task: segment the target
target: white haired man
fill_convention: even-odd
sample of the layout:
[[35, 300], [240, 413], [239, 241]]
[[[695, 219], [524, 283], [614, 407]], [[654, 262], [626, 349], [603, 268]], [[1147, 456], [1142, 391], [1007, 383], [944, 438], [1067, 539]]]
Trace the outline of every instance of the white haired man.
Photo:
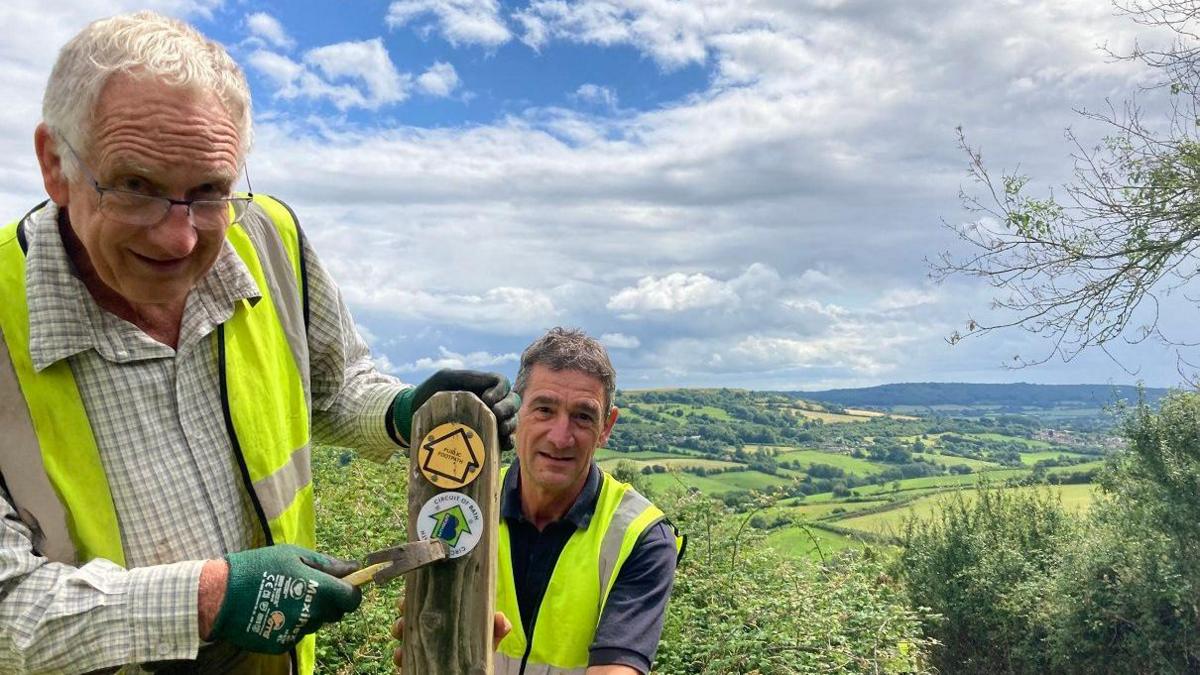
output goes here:
[[183, 23], [148, 12], [95, 21], [64, 46], [48, 82], [34, 145], [49, 199], [0, 231], [0, 489], [0, 672], [312, 673], [314, 631], [357, 607], [361, 595], [339, 579], [355, 566], [315, 552], [309, 446], [314, 441], [357, 448], [365, 456], [382, 461], [407, 441], [412, 412], [437, 390], [473, 390], [494, 410], [504, 439], [514, 430], [518, 401], [503, 375], [443, 370], [414, 388], [378, 373], [331, 279], [310, 249], [291, 210], [273, 198], [234, 192], [251, 138], [250, 98], [243, 74], [223, 49]]

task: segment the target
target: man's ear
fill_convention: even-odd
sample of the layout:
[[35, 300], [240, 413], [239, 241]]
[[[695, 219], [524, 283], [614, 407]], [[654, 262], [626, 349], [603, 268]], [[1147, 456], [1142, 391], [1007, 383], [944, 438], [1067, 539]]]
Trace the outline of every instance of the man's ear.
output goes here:
[[606, 420], [601, 434], [599, 446], [597, 447], [605, 447], [611, 434], [619, 415], [619, 409], [615, 406], [613, 406]]
[[60, 207], [66, 207], [69, 202], [69, 182], [64, 170], [60, 152], [48, 126], [44, 123], [40, 123], [35, 130], [34, 138], [35, 150], [43, 178], [44, 187], [51, 200]]

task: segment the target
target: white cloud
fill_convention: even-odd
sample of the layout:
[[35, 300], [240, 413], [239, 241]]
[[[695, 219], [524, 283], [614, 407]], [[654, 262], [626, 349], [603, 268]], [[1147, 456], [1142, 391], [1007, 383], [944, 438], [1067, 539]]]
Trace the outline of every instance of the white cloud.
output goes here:
[[[997, 7], [982, 0], [922, 0], [918, 3], [805, 3], [786, 0], [596, 0], [522, 2], [517, 24], [494, 2], [392, 2], [390, 24], [492, 49], [513, 38], [506, 21], [546, 59], [562, 57], [555, 42], [589, 45], [587, 58], [606, 59], [606, 46], [639, 51], [651, 65], [632, 84], [657, 86], [655, 69], [692, 68], [684, 79], [699, 85], [669, 101], [647, 106], [622, 83], [622, 108], [532, 109], [495, 88], [496, 117], [474, 116], [471, 124], [418, 128], [387, 106], [423, 84], [391, 65], [382, 44], [314, 57], [273, 47], [241, 59], [284, 99], [329, 101], [340, 109], [369, 108], [374, 115], [345, 115], [258, 101], [254, 183], [290, 201], [353, 310], [410, 336], [429, 326], [443, 335], [388, 348], [395, 363], [411, 363], [468, 330], [494, 353], [507, 353], [550, 325], [569, 322], [601, 335], [637, 336], [637, 349], [613, 348], [623, 376], [660, 385], [707, 381], [732, 385], [783, 385], [799, 371], [823, 383], [873, 376], [934, 378], [993, 364], [995, 352], [1033, 353], [1023, 336], [998, 350], [981, 341], [948, 354], [941, 330], [986, 307], [988, 295], [966, 284], [931, 292], [924, 285], [924, 258], [953, 243], [936, 223], [956, 217], [965, 159], [954, 147], [953, 128], [961, 123], [994, 164], [1053, 179], [1071, 149], [1060, 143], [1062, 127], [1079, 123], [1071, 111], [1124, 98], [1141, 76], [1133, 64], [1103, 59], [1095, 45], [1127, 46], [1146, 33], [1093, 0], [1019, 0]], [[14, 0], [0, 8], [8, 39], [0, 47], [5, 108], [0, 109], [0, 203], [13, 217], [43, 198], [28, 141], [54, 52], [84, 21], [114, 10], [74, 0], [57, 4]], [[249, 10], [212, 1], [206, 5], [233, 26]], [[521, 46], [487, 55], [501, 69]], [[902, 346], [886, 342], [893, 334], [914, 337]]]
[[270, 14], [263, 12], [256, 12], [246, 16], [246, 25], [251, 34], [261, 38], [277, 48], [290, 49], [295, 46], [295, 42], [288, 34], [280, 22]]
[[292, 97], [282, 93], [283, 90], [297, 86], [297, 82], [306, 72], [305, 67], [284, 55], [264, 50], [259, 50], [250, 54], [248, 58], [249, 66], [261, 73], [274, 83], [284, 97]]
[[616, 108], [618, 104], [618, 96], [616, 92], [610, 88], [590, 83], [586, 83], [577, 88], [573, 96], [577, 99], [584, 102], [610, 108]]
[[438, 346], [438, 357], [422, 357], [412, 362], [406, 363], [396, 367], [395, 372], [418, 372], [436, 370], [445, 368], [458, 369], [487, 369], [518, 361], [520, 356], [515, 353], [494, 354], [484, 351], [479, 351], [463, 354], [452, 351], [443, 346]]
[[935, 303], [940, 299], [940, 294], [930, 289], [904, 288], [891, 289], [886, 292], [875, 301], [874, 306], [883, 311], [888, 311], [912, 308]]
[[[705, 2], [678, 2], [659, 0], [586, 0], [570, 3], [560, 0], [534, 0], [527, 8], [516, 13], [515, 18], [524, 28], [520, 39], [535, 50], [554, 38], [604, 46], [628, 44], [643, 50], [650, 55], [664, 68], [673, 69], [692, 63], [703, 63], [707, 57], [707, 48], [703, 39], [708, 22]], [[728, 26], [728, 30], [735, 30], [738, 26]]]
[[380, 354], [372, 357], [372, 362], [379, 371], [387, 374], [394, 375], [402, 371], [395, 365], [388, 356], [384, 354]]
[[[430, 15], [444, 38], [455, 46], [466, 44], [496, 47], [510, 40], [512, 36], [500, 14], [499, 0], [398, 0], [390, 4], [386, 19], [387, 24], [394, 28], [403, 26]], [[423, 29], [429, 32], [435, 25], [426, 25]]]
[[365, 107], [372, 108], [387, 103], [397, 102], [406, 98], [407, 78], [398, 72], [380, 38], [370, 40], [338, 43], [317, 48], [306, 53], [304, 61], [317, 67], [329, 81], [346, 80], [357, 80], [362, 82], [366, 87]]
[[858, 375], [876, 376], [895, 368], [899, 354], [890, 348], [913, 340], [906, 337], [880, 341], [879, 336], [845, 331], [838, 334], [806, 339], [772, 336], [749, 335], [728, 351], [730, 366], [748, 370], [761, 369], [771, 370], [801, 368], [845, 368]]
[[332, 44], [310, 50], [304, 54], [302, 64], [284, 55], [266, 50], [254, 51], [248, 58], [249, 65], [269, 79], [276, 88], [276, 96], [285, 99], [328, 99], [341, 110], [359, 107], [372, 110], [407, 99], [411, 76], [397, 71], [381, 39], [377, 38], [371, 40]]
[[437, 97], [448, 97], [459, 87], [460, 80], [453, 65], [445, 62], [436, 62], [415, 80], [417, 88], [425, 94]]
[[634, 316], [648, 312], [675, 312], [735, 304], [739, 298], [728, 286], [702, 273], [690, 274], [674, 273], [660, 278], [646, 277], [639, 280], [636, 287], [622, 289], [610, 299], [607, 306], [610, 310]]
[[[811, 277], [806, 273], [796, 278], [783, 278], [774, 267], [760, 263], [753, 263], [737, 276], [722, 280], [702, 272], [688, 274], [677, 272], [660, 277], [649, 276], [639, 279], [635, 285], [622, 288], [608, 299], [607, 308], [626, 319], [653, 319], [656, 313], [675, 314], [700, 311], [702, 316], [697, 320], [701, 323], [712, 321], [711, 312], [727, 315], [735, 311], [754, 318], [759, 323], [791, 318], [801, 314], [824, 317], [836, 317], [843, 311], [835, 305], [824, 304], [807, 295], [812, 286]], [[680, 318], [664, 319], [678, 324]]]
[[600, 341], [607, 347], [611, 349], [618, 349], [622, 350], [637, 349], [641, 344], [640, 340], [635, 336], [619, 333], [606, 333], [600, 336]]

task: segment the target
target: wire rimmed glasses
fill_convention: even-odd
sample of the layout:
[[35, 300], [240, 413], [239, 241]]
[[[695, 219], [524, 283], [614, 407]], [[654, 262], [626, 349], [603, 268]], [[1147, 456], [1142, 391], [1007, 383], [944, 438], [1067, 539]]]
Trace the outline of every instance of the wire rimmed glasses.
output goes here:
[[159, 224], [167, 217], [172, 207], [180, 204], [187, 210], [194, 228], [198, 230], [209, 230], [220, 229], [238, 221], [247, 211], [253, 199], [253, 192], [247, 192], [245, 196], [235, 196], [220, 198], [177, 199], [101, 185], [76, 151], [64, 138], [63, 143], [72, 154], [82, 169], [85, 176], [98, 195], [98, 210], [111, 218], [130, 225], [149, 227]]

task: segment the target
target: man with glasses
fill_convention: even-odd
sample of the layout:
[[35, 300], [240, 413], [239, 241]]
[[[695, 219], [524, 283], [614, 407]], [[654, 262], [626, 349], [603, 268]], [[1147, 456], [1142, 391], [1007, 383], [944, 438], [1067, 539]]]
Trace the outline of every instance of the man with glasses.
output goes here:
[[438, 390], [473, 390], [493, 409], [505, 440], [515, 428], [517, 400], [503, 375], [445, 370], [413, 388], [377, 372], [336, 287], [311, 250], [289, 208], [271, 197], [236, 192], [251, 135], [249, 94], [243, 74], [223, 49], [185, 24], [146, 12], [94, 22], [63, 47], [47, 85], [35, 149], [49, 200], [0, 230], [0, 580], [0, 672], [312, 673], [314, 631], [357, 607], [360, 593], [340, 580], [354, 565], [315, 552], [309, 447], [314, 442], [353, 447], [379, 461], [407, 442], [413, 411]]

